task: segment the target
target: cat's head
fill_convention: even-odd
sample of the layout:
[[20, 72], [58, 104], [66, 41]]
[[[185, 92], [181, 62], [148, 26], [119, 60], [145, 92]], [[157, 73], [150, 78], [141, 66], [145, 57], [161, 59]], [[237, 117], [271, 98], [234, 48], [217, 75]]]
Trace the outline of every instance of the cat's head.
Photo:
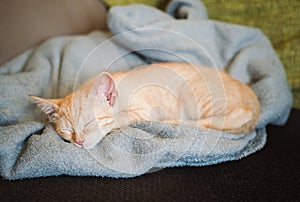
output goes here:
[[51, 122], [53, 122], [56, 131], [61, 137], [63, 139], [80, 147], [83, 147], [87, 149], [91, 149], [111, 130], [114, 123], [112, 108], [117, 97], [117, 92], [115, 82], [109, 73], [103, 72], [94, 82], [87, 86], [72, 93], [61, 99], [52, 99], [42, 98], [30, 95], [30, 97], [41, 109], [48, 117]]

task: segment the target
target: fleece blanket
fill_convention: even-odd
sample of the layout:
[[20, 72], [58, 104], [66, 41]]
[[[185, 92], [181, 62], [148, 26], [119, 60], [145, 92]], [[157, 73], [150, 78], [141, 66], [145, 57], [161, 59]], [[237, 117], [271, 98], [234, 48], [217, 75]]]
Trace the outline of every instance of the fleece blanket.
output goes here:
[[[267, 124], [284, 124], [289, 114], [292, 103], [292, 98], [282, 65], [267, 38], [258, 29], [208, 20], [205, 8], [199, 0], [175, 0], [170, 2], [165, 12], [142, 5], [132, 5], [112, 8], [109, 13], [108, 21], [110, 32], [96, 32], [83, 36], [69, 36], [54, 38], [33, 49], [27, 51], [0, 67], [0, 175], [6, 179], [16, 179], [63, 175], [84, 176], [133, 177], [162, 168], [178, 166], [202, 166], [240, 159], [261, 149], [266, 144], [266, 132], [265, 128]], [[107, 136], [94, 148], [90, 150], [81, 149], [61, 140], [40, 110], [28, 98], [27, 93], [50, 98], [61, 97], [74, 90], [89, 78], [106, 69], [111, 71], [128, 70], [146, 63], [174, 61], [205, 65], [225, 70], [235, 78], [250, 85], [258, 96], [262, 109], [260, 120], [255, 130], [250, 133], [239, 136], [215, 131], [209, 131], [183, 126], [162, 125], [158, 122], [149, 122], [137, 123], [114, 132]]]

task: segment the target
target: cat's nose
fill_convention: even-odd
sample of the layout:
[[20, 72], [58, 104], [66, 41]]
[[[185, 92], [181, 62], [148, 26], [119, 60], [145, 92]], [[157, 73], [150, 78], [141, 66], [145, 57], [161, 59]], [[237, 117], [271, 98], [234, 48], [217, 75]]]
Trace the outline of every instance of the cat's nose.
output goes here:
[[75, 144], [81, 147], [83, 146], [84, 140], [78, 139], [75, 141]]

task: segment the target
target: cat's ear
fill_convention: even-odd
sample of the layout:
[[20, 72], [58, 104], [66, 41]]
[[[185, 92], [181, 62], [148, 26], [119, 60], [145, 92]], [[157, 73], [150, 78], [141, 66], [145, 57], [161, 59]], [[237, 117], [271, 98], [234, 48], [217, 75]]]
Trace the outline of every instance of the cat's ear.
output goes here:
[[93, 96], [97, 96], [101, 100], [107, 101], [111, 107], [112, 106], [113, 106], [118, 95], [115, 82], [111, 75], [107, 72], [102, 72], [96, 80], [93, 87], [91, 92]]
[[48, 116], [50, 121], [56, 121], [58, 119], [58, 115], [57, 113], [59, 109], [59, 105], [60, 99], [50, 99], [42, 98], [35, 96], [31, 95], [27, 95], [31, 98], [31, 100], [37, 104], [44, 113]]

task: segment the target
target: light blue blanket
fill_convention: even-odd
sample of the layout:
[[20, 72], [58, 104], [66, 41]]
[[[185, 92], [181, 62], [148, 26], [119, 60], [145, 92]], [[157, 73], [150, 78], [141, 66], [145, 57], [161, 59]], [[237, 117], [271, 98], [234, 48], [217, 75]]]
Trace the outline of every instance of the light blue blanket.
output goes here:
[[[204, 5], [199, 1], [186, 0], [178, 1], [174, 0], [169, 4], [166, 13], [143, 5], [133, 5], [111, 8], [108, 21], [111, 32], [94, 32], [88, 35], [52, 38], [38, 47], [27, 51], [0, 67], [0, 175], [6, 179], [17, 179], [60, 175], [89, 176], [130, 177], [138, 176], [148, 172], [153, 168], [161, 168], [179, 166], [200, 166], [240, 159], [261, 149], [266, 142], [266, 132], [265, 128], [267, 124], [284, 124], [291, 110], [292, 98], [282, 65], [267, 38], [258, 29], [208, 20]], [[164, 125], [156, 122], [139, 123], [108, 135], [92, 151], [78, 148], [61, 140], [38, 108], [27, 97], [28, 93], [40, 96], [54, 98], [63, 96], [76, 88], [86, 80], [107, 68], [111, 71], [128, 70], [140, 65], [163, 61], [182, 61], [197, 64], [202, 64], [225, 70], [238, 80], [249, 84], [258, 96], [262, 107], [262, 113], [256, 130], [248, 134], [239, 136], [213, 131], [203, 131], [191, 127]]]

